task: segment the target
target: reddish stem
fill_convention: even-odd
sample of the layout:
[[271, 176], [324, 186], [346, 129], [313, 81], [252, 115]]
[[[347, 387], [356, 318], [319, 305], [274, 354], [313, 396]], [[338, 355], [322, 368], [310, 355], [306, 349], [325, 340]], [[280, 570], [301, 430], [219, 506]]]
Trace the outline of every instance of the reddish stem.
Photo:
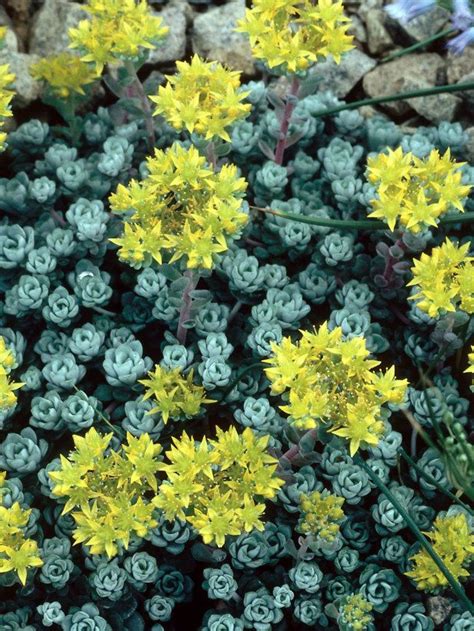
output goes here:
[[153, 152], [155, 145], [155, 135], [154, 126], [150, 102], [136, 71], [135, 67], [132, 62], [126, 62], [125, 65], [130, 76], [134, 77], [134, 83], [130, 86], [132, 91], [140, 100], [144, 117], [145, 125], [147, 136], [148, 151]]
[[118, 404], [117, 402], [113, 401], [105, 408], [104, 413], [108, 414], [110, 416], [117, 406]]
[[213, 168], [215, 171], [217, 168], [217, 157], [215, 145], [213, 141], [210, 141], [207, 146], [206, 149], [206, 156], [210, 164]]
[[282, 117], [280, 128], [278, 142], [275, 151], [275, 163], [282, 166], [284, 154], [286, 147], [287, 136], [292, 114], [296, 104], [296, 100], [299, 87], [299, 81], [297, 77], [293, 76]]
[[402, 322], [406, 325], [410, 325], [411, 323], [409, 319], [395, 306], [391, 305], [390, 309], [400, 320]]
[[[389, 253], [386, 261], [383, 276], [389, 285], [393, 278], [393, 269], [394, 265], [399, 261], [395, 258]], [[402, 240], [403, 239], [398, 239], [394, 244], [404, 251], [406, 250], [406, 247]]]
[[54, 209], [50, 209], [50, 213], [51, 217], [63, 227], [67, 225], [67, 223]]
[[285, 459], [290, 461], [290, 462], [296, 459], [300, 453], [300, 446], [299, 448], [300, 443], [305, 437], [310, 436], [316, 438], [317, 436], [317, 428], [312, 429], [307, 431], [303, 436], [298, 443], [294, 445], [281, 456], [280, 460]]

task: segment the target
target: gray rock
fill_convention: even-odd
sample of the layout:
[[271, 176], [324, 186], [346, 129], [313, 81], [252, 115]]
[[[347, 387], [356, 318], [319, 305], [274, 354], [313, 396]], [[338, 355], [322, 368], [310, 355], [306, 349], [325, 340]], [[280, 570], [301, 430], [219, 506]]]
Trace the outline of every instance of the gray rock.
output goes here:
[[196, 14], [193, 25], [192, 34], [192, 43], [193, 51], [203, 57], [212, 60], [216, 60], [235, 70], [239, 70], [249, 75], [255, 74], [255, 66], [247, 36], [234, 31], [237, 20], [243, 17], [246, 7], [245, 0], [234, 0], [226, 4], [213, 8], [201, 14]]
[[[421, 53], [403, 57], [379, 66], [364, 76], [363, 83], [364, 88], [369, 97], [377, 97], [384, 96], [431, 87], [445, 82], [445, 62], [442, 57], [434, 53]], [[406, 113], [411, 109], [433, 122], [452, 119], [460, 102], [459, 98], [451, 94], [440, 94], [426, 97], [419, 97], [403, 101], [390, 102], [382, 105], [383, 108], [392, 113], [398, 115]]]
[[318, 85], [318, 90], [329, 90], [340, 98], [346, 96], [359, 80], [376, 66], [376, 61], [364, 53], [357, 49], [353, 49], [342, 55], [340, 64], [336, 64], [332, 58], [318, 63], [311, 69], [311, 74], [320, 78]]
[[447, 620], [451, 613], [452, 609], [452, 604], [448, 599], [441, 596], [435, 596], [427, 598], [428, 612], [429, 617], [433, 620], [435, 625], [440, 625]]
[[374, 9], [366, 13], [365, 21], [367, 34], [367, 43], [370, 54], [379, 54], [393, 48], [394, 45], [390, 34], [385, 25], [387, 17], [386, 13], [381, 9]]
[[447, 57], [447, 79], [449, 84], [457, 83], [463, 80], [467, 80], [466, 77], [474, 72], [474, 47], [468, 45], [462, 54], [456, 55], [449, 53]]
[[365, 25], [367, 46], [370, 53], [378, 54], [394, 46], [390, 35], [386, 27], [386, 21], [387, 17], [383, 9], [384, 0], [360, 0], [357, 6], [351, 7], [344, 2], [344, 6], [350, 8], [355, 12], [355, 16], [351, 15], [351, 19], [354, 17], [361, 19]]
[[18, 39], [14, 31], [12, 22], [10, 18], [4, 9], [0, 6], [0, 26], [6, 26], [7, 28], [3, 43], [3, 47], [12, 52], [18, 52]]
[[445, 93], [436, 95], [416, 98], [407, 101], [414, 110], [419, 114], [430, 121], [437, 124], [446, 121], [452, 121], [454, 118], [461, 103], [462, 99], [452, 94]]
[[46, 0], [44, 4], [33, 18], [32, 23], [30, 45], [30, 52], [39, 55], [43, 57], [59, 53], [67, 49], [69, 43], [68, 30], [73, 27], [77, 26], [79, 21], [87, 17], [87, 15], [80, 4], [63, 0]]
[[175, 0], [166, 6], [160, 11], [150, 11], [156, 16], [161, 16], [166, 26], [170, 29], [166, 40], [155, 49], [150, 51], [149, 58], [149, 63], [155, 64], [180, 60], [185, 56], [186, 48], [186, 41], [187, 13], [189, 9], [189, 5], [181, 0]]
[[14, 52], [4, 48], [0, 53], [0, 64], [8, 64], [10, 70], [15, 76], [15, 80], [13, 83], [13, 89], [15, 93], [14, 104], [20, 107], [24, 107], [39, 97], [41, 90], [41, 85], [31, 77], [29, 70], [32, 64], [37, 62], [40, 58], [36, 55]]
[[415, 42], [419, 42], [432, 36], [441, 30], [447, 27], [450, 15], [448, 11], [441, 7], [437, 6], [432, 10], [415, 18], [406, 24], [402, 24], [397, 20], [393, 20], [389, 18], [391, 23], [395, 22], [398, 28], [402, 30], [409, 38]]
[[361, 16], [363, 20], [366, 20], [367, 15], [373, 10], [377, 10], [382, 8], [385, 0], [361, 0], [352, 6], [348, 3], [344, 3], [344, 5], [350, 7], [354, 10]]
[[[474, 106], [474, 90], [470, 89], [462, 92], [458, 92], [457, 95], [466, 101], [469, 105]], [[474, 70], [471, 74], [466, 75], [458, 82], [458, 86], [468, 82], [474, 83]]]
[[347, 32], [355, 38], [355, 40], [361, 43], [367, 43], [367, 33], [364, 24], [357, 14], [353, 14], [349, 17], [351, 21]]

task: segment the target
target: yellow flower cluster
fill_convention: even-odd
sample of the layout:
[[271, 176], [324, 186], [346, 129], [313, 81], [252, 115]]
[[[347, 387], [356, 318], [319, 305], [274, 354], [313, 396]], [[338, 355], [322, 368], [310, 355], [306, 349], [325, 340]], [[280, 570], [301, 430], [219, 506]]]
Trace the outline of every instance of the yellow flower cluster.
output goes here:
[[474, 313], [474, 257], [468, 256], [470, 243], [459, 246], [447, 238], [441, 246], [433, 248], [431, 254], [422, 253], [420, 259], [414, 260], [414, 265], [411, 269], [413, 276], [408, 285], [416, 286], [417, 292], [410, 299], [419, 301], [416, 306], [434, 318], [446, 312], [455, 312], [458, 308], [469, 314]]
[[101, 435], [92, 427], [84, 437], [73, 436], [75, 450], [66, 458], [61, 455], [61, 469], [48, 473], [54, 484], [53, 492], [56, 497], [67, 497], [63, 514], [75, 509], [72, 515], [77, 526], [73, 534], [75, 543], [86, 543], [93, 555], [106, 553], [109, 558], [119, 553], [120, 547], [128, 548], [131, 535], [144, 536], [158, 523], [153, 517], [154, 506], [146, 495], [155, 494], [158, 486], [156, 476], [159, 467], [158, 456], [161, 451], [160, 445], [154, 444], [146, 433], [137, 438], [127, 433], [127, 444], [121, 446], [121, 452], [107, 450], [113, 434]]
[[135, 60], [146, 49], [152, 49], [163, 40], [169, 30], [163, 23], [162, 19], [151, 14], [146, 0], [88, 0], [87, 4], [82, 8], [90, 14], [91, 18], [80, 21], [77, 27], [69, 29], [70, 44], [71, 48], [77, 49], [81, 52], [83, 61], [95, 63], [97, 72], [101, 72], [105, 64], [122, 60]]
[[344, 341], [341, 327], [337, 327], [330, 332], [325, 322], [316, 332], [303, 331], [301, 340], [295, 344], [287, 336], [280, 344], [272, 343], [273, 356], [262, 361], [271, 365], [264, 370], [272, 385], [271, 390], [273, 394], [281, 394], [288, 403], [280, 408], [289, 415], [294, 426], [301, 429], [315, 428], [321, 422], [329, 425], [328, 431], [350, 441], [350, 452], [353, 456], [360, 447], [365, 448], [372, 445], [377, 445], [384, 432], [382, 405], [387, 402], [398, 404], [403, 401], [408, 380], [396, 380], [393, 366], [384, 373], [376, 373], [372, 370], [381, 363], [370, 358], [364, 339], [359, 337]]
[[321, 492], [315, 491], [308, 495], [304, 494], [300, 495], [300, 510], [302, 514], [302, 518], [298, 526], [298, 530], [306, 535], [310, 535], [316, 539], [331, 543], [336, 537], [340, 528], [340, 524], [345, 516], [342, 507], [345, 499], [325, 491]]
[[[73, 536], [76, 543], [86, 543], [92, 555], [106, 553], [109, 558], [116, 555], [122, 547], [127, 549], [131, 535], [143, 537], [158, 523], [153, 514], [155, 507], [161, 510], [169, 521], [178, 518], [187, 521], [197, 529], [206, 543], [214, 542], [219, 546], [224, 545], [226, 535], [236, 535], [264, 527], [260, 518], [266, 507], [261, 500], [273, 498], [284, 482], [274, 475], [278, 461], [265, 452], [269, 436], [257, 438], [248, 427], [240, 436], [233, 427], [226, 431], [217, 428], [217, 439], [208, 441], [204, 438], [198, 443], [184, 432], [180, 439], [173, 438], [173, 446], [166, 453], [169, 462], [163, 464], [158, 458], [161, 452], [161, 446], [153, 442], [147, 433], [135, 438], [127, 433], [127, 444], [123, 444], [118, 452], [108, 448], [113, 434], [99, 435], [93, 427], [83, 437], [73, 436], [75, 448], [67, 458], [61, 455], [61, 469], [49, 473], [53, 486], [53, 494], [59, 498], [66, 498], [63, 514], [71, 512], [76, 524]], [[165, 472], [165, 480], [158, 486], [157, 472]]]
[[17, 400], [15, 392], [25, 384], [21, 382], [10, 382], [9, 375], [15, 364], [15, 358], [13, 353], [7, 346], [4, 338], [0, 336], [0, 411], [14, 406]]
[[169, 521], [177, 518], [188, 521], [201, 535], [205, 543], [215, 543], [220, 547], [224, 545], [226, 536], [236, 535], [256, 529], [261, 530], [265, 527], [260, 519], [265, 509], [262, 499], [272, 499], [284, 482], [274, 475], [278, 461], [266, 453], [268, 435], [257, 439], [249, 427], [240, 435], [232, 426], [227, 432], [217, 428], [217, 439], [208, 441], [204, 438], [198, 443], [184, 432], [180, 439], [174, 438], [172, 448], [166, 453], [169, 463], [161, 466], [167, 477], [154, 501], [155, 505], [161, 509]]
[[15, 572], [23, 586], [26, 582], [28, 568], [42, 566], [43, 562], [39, 555], [37, 542], [24, 536], [32, 509], [23, 509], [17, 501], [8, 507], [4, 506], [2, 501], [4, 484], [6, 476], [5, 472], [0, 472], [0, 573]]
[[363, 595], [359, 593], [345, 596], [342, 600], [339, 606], [339, 613], [337, 621], [339, 628], [344, 631], [365, 631], [369, 626], [373, 619], [370, 613], [373, 609], [373, 605], [365, 599]]
[[377, 198], [370, 201], [373, 209], [368, 216], [386, 221], [390, 229], [394, 230], [398, 220], [401, 227], [415, 233], [426, 227], [437, 226], [439, 217], [454, 208], [463, 213], [463, 200], [469, 193], [471, 187], [461, 183], [462, 175], [459, 169], [463, 164], [452, 161], [449, 148], [442, 157], [437, 150], [432, 150], [429, 156], [424, 159], [417, 158], [410, 152], [404, 154], [400, 146], [397, 150], [388, 149], [388, 153], [382, 153], [368, 159], [368, 180], [376, 186]]
[[149, 97], [157, 106], [153, 115], [162, 114], [170, 125], [180, 131], [184, 129], [202, 135], [207, 139], [219, 137], [230, 143], [230, 137], [226, 129], [234, 122], [247, 116], [252, 105], [242, 103], [248, 92], [239, 91], [241, 73], [229, 70], [216, 61], [206, 62], [195, 55], [190, 63], [177, 61], [177, 74], [166, 76], [167, 84], [159, 88], [158, 95]]
[[155, 155], [146, 159], [149, 175], [141, 182], [131, 180], [127, 187], [119, 185], [116, 192], [110, 196], [110, 205], [113, 212], [127, 214], [123, 237], [110, 240], [120, 247], [119, 258], [133, 267], [138, 268], [150, 265], [153, 260], [162, 263], [164, 253], [168, 263], [184, 258], [187, 268], [213, 268], [215, 254], [227, 250], [229, 239], [235, 237], [248, 220], [248, 216], [242, 211], [242, 196], [247, 186], [245, 179], [238, 177], [237, 167], [226, 163], [217, 174], [207, 166], [205, 159], [193, 145], [188, 149], [175, 142], [166, 152], [155, 150]]
[[[9, 72], [9, 67], [6, 65], [0, 65], [0, 128], [2, 123], [2, 119], [13, 115], [9, 106], [14, 95], [12, 91], [8, 89], [11, 84], [14, 80], [15, 76]], [[6, 138], [6, 134], [0, 131], [0, 151], [4, 149], [4, 143]]]
[[166, 369], [156, 364], [153, 372], [148, 373], [149, 378], [138, 381], [147, 388], [144, 400], [153, 397], [155, 405], [149, 414], [159, 412], [165, 424], [169, 418], [176, 420], [188, 419], [199, 414], [203, 404], [215, 402], [206, 398], [204, 387], [193, 384], [193, 371], [189, 372], [187, 376], [183, 376], [180, 369]]
[[84, 86], [88, 85], [94, 82], [98, 77], [97, 71], [89, 64], [83, 61], [76, 55], [65, 51], [53, 56], [44, 58], [32, 65], [30, 70], [31, 74], [35, 79], [45, 81], [48, 85], [51, 91], [55, 96], [66, 99], [74, 93], [84, 95]]
[[306, 70], [317, 61], [332, 55], [336, 62], [340, 61], [341, 54], [353, 48], [351, 35], [346, 34], [350, 21], [344, 14], [342, 1], [328, 0], [320, 0], [316, 3], [311, 0], [254, 0], [252, 8], [247, 10], [244, 18], [239, 21], [237, 31], [247, 33], [254, 57], [265, 62], [271, 68], [280, 68], [282, 72], [293, 73]]
[[[469, 566], [474, 557], [474, 535], [470, 530], [467, 518], [462, 512], [452, 516], [437, 517], [434, 523], [433, 531], [424, 533], [429, 539], [433, 548], [451, 574], [457, 579], [470, 576]], [[448, 583], [445, 576], [428, 553], [423, 549], [410, 558], [413, 563], [413, 569], [405, 573], [417, 583], [417, 589], [431, 591], [446, 587]]]

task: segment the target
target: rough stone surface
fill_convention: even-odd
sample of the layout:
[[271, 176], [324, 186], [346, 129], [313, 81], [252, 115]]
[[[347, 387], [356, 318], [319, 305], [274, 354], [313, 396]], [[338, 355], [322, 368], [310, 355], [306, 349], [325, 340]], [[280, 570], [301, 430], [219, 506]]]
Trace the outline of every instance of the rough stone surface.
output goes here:
[[463, 80], [467, 80], [467, 76], [470, 75], [474, 72], [474, 47], [468, 46], [461, 55], [448, 54], [447, 61], [447, 79], [449, 84], [457, 83]]
[[32, 79], [29, 70], [32, 64], [37, 62], [40, 58], [36, 55], [28, 54], [9, 51], [7, 48], [0, 51], [0, 64], [8, 64], [10, 70], [15, 76], [15, 80], [13, 84], [13, 89], [15, 92], [14, 102], [17, 106], [24, 107], [39, 97], [41, 91], [41, 87], [39, 82]]
[[364, 24], [360, 18], [356, 13], [350, 16], [351, 21], [347, 32], [355, 38], [358, 42], [363, 43], [367, 43], [367, 33]]
[[37, 12], [32, 21], [31, 37], [29, 52], [39, 55], [43, 57], [61, 52], [67, 49], [69, 41], [68, 34], [69, 27], [75, 27], [80, 20], [84, 19], [87, 15], [80, 4], [63, 0], [46, 0], [41, 9]]
[[[470, 107], [474, 107], [474, 90], [470, 89], [472, 90], [462, 91], [464, 92], [458, 92], [457, 95], [466, 101]], [[461, 85], [468, 82], [474, 83], [474, 70], [469, 74], [464, 76], [457, 84]]]
[[340, 98], [346, 96], [359, 80], [376, 66], [376, 61], [364, 53], [357, 49], [353, 49], [342, 56], [340, 64], [336, 64], [332, 59], [328, 59], [315, 65], [312, 74], [321, 78], [321, 80], [317, 87], [321, 90], [329, 90]]
[[[377, 67], [364, 76], [363, 85], [366, 92], [370, 97], [377, 97], [431, 87], [445, 82], [445, 61], [436, 53], [423, 53], [412, 55], [397, 59]], [[429, 120], [435, 122], [442, 120], [452, 120], [460, 100], [452, 94], [443, 94], [382, 104], [386, 110], [396, 115], [404, 114], [411, 108]]]
[[6, 49], [12, 52], [18, 52], [18, 39], [13, 29], [13, 25], [11, 20], [5, 10], [0, 6], [0, 26], [6, 26], [7, 29], [4, 40], [3, 45]]
[[184, 59], [186, 49], [186, 42], [187, 12], [189, 9], [189, 5], [181, 0], [176, 0], [167, 5], [160, 11], [151, 11], [156, 16], [161, 16], [164, 23], [170, 28], [169, 33], [165, 42], [154, 50], [150, 50], [149, 59], [149, 63], [161, 63]]
[[344, 5], [356, 12], [365, 20], [368, 13], [374, 10], [381, 9], [384, 3], [384, 0], [359, 0], [358, 2], [350, 3], [344, 3]]
[[367, 33], [367, 43], [370, 54], [379, 54], [393, 48], [393, 42], [389, 32], [386, 27], [385, 24], [387, 17], [385, 11], [381, 9], [374, 9], [366, 13], [365, 21]]
[[447, 28], [450, 14], [447, 10], [441, 7], [435, 7], [434, 9], [411, 20], [407, 24], [403, 24], [396, 20], [396, 21], [389, 18], [391, 22], [395, 22], [398, 28], [402, 30], [412, 41], [417, 42], [421, 41], [432, 36], [444, 28]]
[[213, 8], [201, 14], [197, 14], [194, 20], [192, 35], [192, 46], [194, 52], [206, 58], [219, 61], [233, 69], [238, 70], [250, 75], [254, 74], [255, 67], [247, 37], [243, 34], [234, 32], [237, 20], [243, 17], [246, 8], [245, 0], [235, 0], [224, 5]]
[[432, 96], [420, 97], [413, 99], [407, 101], [416, 112], [430, 121], [437, 124], [446, 121], [451, 121], [453, 120], [462, 101], [462, 99], [452, 94], [445, 93]]

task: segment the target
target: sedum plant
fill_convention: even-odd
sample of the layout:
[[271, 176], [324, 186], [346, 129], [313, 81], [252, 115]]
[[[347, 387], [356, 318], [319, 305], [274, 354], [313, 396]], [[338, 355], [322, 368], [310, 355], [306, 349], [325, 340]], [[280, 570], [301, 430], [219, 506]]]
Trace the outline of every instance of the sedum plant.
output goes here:
[[304, 534], [325, 543], [330, 543], [335, 540], [340, 528], [340, 524], [344, 518], [344, 513], [342, 506], [344, 502], [344, 498], [338, 496], [327, 492], [314, 491], [307, 495], [303, 493], [300, 497], [301, 520], [298, 526], [298, 530]]
[[[433, 531], [425, 533], [429, 538], [434, 549], [450, 572], [456, 579], [470, 577], [469, 568], [474, 552], [474, 535], [468, 519], [464, 513], [460, 512], [453, 515], [438, 516], [435, 520], [433, 526]], [[421, 590], [434, 591], [444, 588], [449, 584], [446, 577], [425, 550], [421, 550], [410, 558], [413, 567], [405, 574], [416, 582], [417, 588]]]
[[463, 212], [463, 201], [469, 193], [471, 186], [462, 184], [462, 174], [460, 170], [463, 164], [452, 160], [449, 148], [442, 157], [437, 150], [433, 150], [426, 158], [422, 159], [409, 152], [405, 154], [400, 146], [395, 150], [388, 149], [387, 154], [381, 153], [368, 159], [368, 181], [375, 186], [377, 197], [371, 201], [373, 211], [367, 216], [384, 219], [393, 232], [398, 221], [398, 227], [403, 228], [415, 233], [429, 226], [437, 226], [441, 216], [454, 209]]
[[98, 77], [97, 71], [87, 63], [82, 60], [76, 55], [66, 51], [55, 55], [44, 58], [32, 65], [31, 71], [31, 75], [38, 80], [45, 81], [53, 95], [65, 100], [75, 94], [81, 95], [85, 95], [84, 87], [89, 85], [96, 81]]
[[365, 599], [363, 595], [359, 593], [355, 593], [344, 597], [340, 601], [337, 621], [340, 631], [364, 631], [369, 628], [373, 620], [371, 613], [373, 606], [369, 601]]
[[[469, 376], [461, 374], [472, 338], [470, 262], [473, 168], [468, 162], [469, 137], [458, 121], [418, 127], [415, 132], [378, 114], [368, 118], [358, 102], [344, 103], [317, 83], [317, 61], [350, 49], [349, 25], [340, 2], [256, 1], [240, 24], [251, 40], [263, 78], [239, 85], [242, 77], [213, 61], [196, 57], [182, 62], [161, 89], [150, 72], [148, 51], [165, 39], [163, 26], [144, 2], [85, 1], [91, 18], [71, 33], [76, 54], [42, 62], [46, 87], [42, 99], [57, 108], [70, 129], [30, 119], [8, 134], [7, 176], [0, 178], [0, 354], [7, 407], [0, 410], [0, 466], [10, 474], [1, 486], [0, 553], [0, 629], [42, 629], [57, 625], [67, 630], [116, 631], [189, 627], [206, 631], [256, 629], [367, 629], [459, 631], [469, 626], [474, 610], [467, 596], [469, 581], [473, 448], [470, 439]], [[448, 246], [450, 262], [435, 254], [408, 287], [419, 260]], [[421, 95], [472, 89], [470, 82], [424, 89]], [[87, 82], [104, 67], [105, 98]], [[383, 197], [384, 216], [367, 218]], [[374, 165], [371, 182], [365, 175], [367, 163]], [[434, 578], [438, 587], [416, 589]], [[173, 16], [174, 2], [162, 13]], [[466, 522], [453, 519], [461, 509]]]
[[[15, 77], [9, 70], [8, 64], [4, 64], [0, 66], [0, 126], [2, 123], [2, 119], [12, 116], [12, 113], [10, 108], [10, 104], [14, 94], [9, 88]], [[6, 138], [6, 134], [0, 131], [0, 151], [4, 149], [4, 145]]]
[[206, 165], [206, 160], [193, 145], [188, 150], [176, 142], [166, 151], [156, 150], [154, 156], [147, 159], [148, 176], [140, 183], [132, 179], [127, 187], [119, 185], [116, 192], [110, 196], [111, 211], [125, 215], [123, 237], [110, 240], [119, 246], [119, 258], [137, 269], [151, 264], [153, 260], [159, 263], [166, 261], [171, 263], [182, 259], [185, 267], [211, 269], [214, 265], [215, 255], [227, 250], [232, 239], [238, 236], [242, 228], [248, 222], [248, 216], [243, 210], [242, 195], [247, 185], [245, 179], [238, 176], [238, 169], [232, 164], [223, 165], [217, 173]]
[[470, 243], [459, 245], [447, 238], [444, 243], [432, 250], [431, 254], [422, 253], [420, 259], [414, 261], [414, 265], [412, 269], [413, 277], [408, 284], [415, 287], [415, 293], [408, 298], [417, 301], [417, 307], [432, 317], [461, 310], [469, 314], [474, 313], [474, 258], [469, 255]]
[[347, 32], [349, 20], [344, 14], [342, 1], [322, 0], [315, 4], [309, 0], [298, 1], [292, 0], [255, 0], [252, 7], [246, 10], [245, 16], [239, 23], [239, 31], [248, 34], [254, 58], [265, 62], [272, 69], [277, 69], [283, 73], [293, 73], [306, 70], [317, 61], [332, 55], [337, 62], [341, 55], [352, 48], [352, 37]]
[[28, 569], [40, 567], [43, 565], [37, 542], [26, 535], [31, 509], [24, 509], [17, 500], [12, 504], [5, 504], [4, 496], [8, 495], [8, 490], [5, 486], [6, 472], [0, 472], [0, 575], [12, 572], [17, 575], [22, 585], [26, 585]]
[[227, 130], [233, 123], [246, 117], [250, 111], [252, 104], [243, 102], [248, 93], [239, 89], [240, 83], [240, 73], [226, 69], [222, 64], [215, 62], [207, 62], [194, 55], [190, 63], [177, 61], [177, 74], [168, 76], [166, 85], [159, 87], [157, 95], [149, 97], [156, 105], [154, 115], [161, 114], [172, 127], [179, 131], [185, 129], [189, 132], [202, 135], [207, 141], [217, 137], [229, 143], [231, 139]]
[[89, 0], [84, 8], [91, 18], [80, 21], [77, 27], [69, 29], [70, 47], [79, 51], [83, 61], [95, 64], [96, 70], [100, 73], [106, 64], [120, 61], [135, 60], [146, 50], [152, 49], [163, 40], [169, 30], [162, 22], [162, 18], [151, 15], [146, 0]]
[[193, 383], [193, 370], [184, 376], [180, 368], [168, 369], [156, 365], [153, 372], [148, 373], [149, 379], [139, 380], [141, 384], [145, 386], [146, 390], [143, 400], [152, 398], [153, 406], [147, 414], [159, 413], [165, 424], [170, 418], [174, 420], [188, 419], [201, 414], [203, 404], [215, 402], [206, 398], [204, 388]]
[[5, 338], [0, 335], [0, 411], [7, 410], [15, 406], [17, 399], [16, 391], [22, 387], [25, 383], [11, 381], [9, 374], [15, 366], [15, 358], [13, 353], [10, 348], [6, 345]]
[[295, 344], [288, 338], [284, 338], [280, 344], [272, 343], [273, 356], [263, 361], [270, 366], [264, 370], [270, 381], [273, 394], [281, 394], [288, 403], [280, 407], [289, 417], [290, 422], [297, 428], [311, 429], [323, 424], [328, 426], [328, 431], [349, 441], [350, 454], [354, 455], [359, 449], [377, 445], [385, 433], [382, 406], [387, 403], [398, 404], [403, 402], [408, 380], [397, 380], [393, 366], [384, 373], [372, 371], [381, 363], [372, 359], [363, 338], [344, 339], [342, 329], [337, 327], [330, 331], [325, 323], [313, 332], [303, 331], [300, 341]]
[[75, 543], [84, 543], [90, 548], [91, 554], [106, 554], [109, 559], [118, 554], [120, 550], [128, 549], [132, 536], [144, 536], [158, 523], [153, 516], [153, 505], [148, 497], [157, 490], [156, 474], [161, 446], [154, 444], [146, 433], [138, 438], [127, 433], [127, 442], [118, 453], [109, 447], [113, 434], [101, 435], [92, 427], [83, 438], [77, 435], [73, 437], [75, 448], [67, 458], [62, 455], [60, 470], [48, 472], [53, 483], [52, 492], [54, 497], [65, 499], [62, 515], [71, 512], [75, 525], [73, 534]]
[[184, 432], [180, 438], [174, 438], [170, 450], [165, 454], [169, 462], [160, 467], [167, 477], [154, 501], [155, 505], [162, 510], [168, 519], [177, 518], [190, 523], [201, 535], [205, 543], [215, 543], [219, 548], [223, 546], [228, 536], [256, 530], [261, 531], [264, 527], [261, 517], [265, 510], [264, 500], [274, 498], [284, 481], [275, 475], [277, 460], [266, 452], [269, 436], [257, 438], [251, 429], [247, 427], [241, 435], [232, 427], [228, 430], [216, 429], [217, 439], [207, 441], [205, 436], [199, 443]]

